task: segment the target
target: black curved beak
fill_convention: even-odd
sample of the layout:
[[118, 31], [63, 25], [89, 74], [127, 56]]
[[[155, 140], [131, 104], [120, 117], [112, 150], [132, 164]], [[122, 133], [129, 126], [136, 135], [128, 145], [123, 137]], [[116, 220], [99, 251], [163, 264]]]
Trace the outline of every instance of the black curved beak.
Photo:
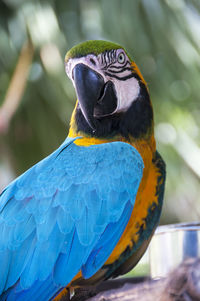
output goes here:
[[75, 66], [73, 70], [73, 77], [76, 91], [81, 110], [86, 120], [91, 128], [95, 131], [97, 125], [94, 116], [94, 109], [100, 96], [105, 83], [103, 77], [98, 73], [84, 64], [80, 63]]

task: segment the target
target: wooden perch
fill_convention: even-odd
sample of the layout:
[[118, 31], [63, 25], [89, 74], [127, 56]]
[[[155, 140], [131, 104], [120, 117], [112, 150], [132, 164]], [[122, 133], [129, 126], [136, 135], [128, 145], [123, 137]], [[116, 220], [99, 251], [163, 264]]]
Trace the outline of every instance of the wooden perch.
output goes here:
[[131, 278], [107, 281], [97, 286], [95, 290], [77, 290], [71, 301], [86, 301], [84, 300], [93, 301], [141, 301], [200, 301], [200, 259], [188, 258], [170, 274], [165, 278], [158, 280]]

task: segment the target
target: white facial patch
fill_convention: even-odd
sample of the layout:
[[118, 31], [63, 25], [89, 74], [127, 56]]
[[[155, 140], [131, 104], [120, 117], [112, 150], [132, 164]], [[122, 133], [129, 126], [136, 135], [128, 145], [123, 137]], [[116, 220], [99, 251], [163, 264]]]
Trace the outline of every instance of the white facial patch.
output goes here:
[[118, 102], [116, 110], [113, 113], [126, 111], [131, 105], [134, 100], [136, 100], [138, 96], [140, 91], [140, 87], [137, 79], [133, 77], [132, 77], [123, 81], [118, 79], [112, 78], [112, 81], [114, 84], [117, 96]]
[[140, 92], [140, 86], [138, 80], [133, 76], [133, 73], [129, 59], [123, 49], [118, 49], [110, 52], [106, 52], [98, 55], [90, 54], [85, 57], [76, 58], [70, 59], [65, 65], [65, 69], [68, 76], [72, 81], [74, 85], [74, 82], [72, 73], [74, 68], [77, 64], [84, 64], [98, 73], [103, 77], [105, 83], [109, 81], [113, 82], [115, 89], [118, 102], [117, 103], [117, 107], [113, 113], [126, 111], [137, 98]]

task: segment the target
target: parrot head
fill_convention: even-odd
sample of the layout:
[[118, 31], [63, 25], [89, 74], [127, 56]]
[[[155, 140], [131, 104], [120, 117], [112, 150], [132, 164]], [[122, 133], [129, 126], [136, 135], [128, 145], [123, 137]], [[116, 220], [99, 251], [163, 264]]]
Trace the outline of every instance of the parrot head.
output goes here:
[[137, 66], [122, 46], [111, 42], [96, 40], [90, 40], [77, 45], [67, 52], [65, 59], [65, 69], [68, 76], [72, 81], [75, 88], [78, 100], [71, 121], [71, 126], [76, 133], [89, 135], [100, 138], [111, 137], [119, 135], [127, 138], [131, 136], [137, 139], [143, 137], [147, 137], [151, 135], [153, 131], [153, 112], [146, 84]]

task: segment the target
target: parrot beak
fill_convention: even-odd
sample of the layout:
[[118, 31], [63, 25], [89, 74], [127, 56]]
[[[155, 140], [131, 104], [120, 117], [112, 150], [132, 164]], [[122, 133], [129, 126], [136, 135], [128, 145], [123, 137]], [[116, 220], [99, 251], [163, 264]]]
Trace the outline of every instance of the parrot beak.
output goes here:
[[102, 76], [87, 66], [81, 63], [75, 66], [73, 70], [73, 77], [76, 91], [81, 110], [84, 116], [90, 127], [94, 130], [96, 129], [96, 123], [94, 117], [94, 108], [100, 96], [101, 91], [104, 85], [104, 80]]
[[86, 64], [78, 63], [74, 68], [72, 72], [76, 91], [80, 107], [85, 119], [91, 128], [95, 131], [97, 127], [98, 119], [105, 116], [113, 113], [117, 107], [117, 99], [115, 91], [114, 84], [110, 81], [105, 83], [103, 77], [99, 73], [85, 65]]

